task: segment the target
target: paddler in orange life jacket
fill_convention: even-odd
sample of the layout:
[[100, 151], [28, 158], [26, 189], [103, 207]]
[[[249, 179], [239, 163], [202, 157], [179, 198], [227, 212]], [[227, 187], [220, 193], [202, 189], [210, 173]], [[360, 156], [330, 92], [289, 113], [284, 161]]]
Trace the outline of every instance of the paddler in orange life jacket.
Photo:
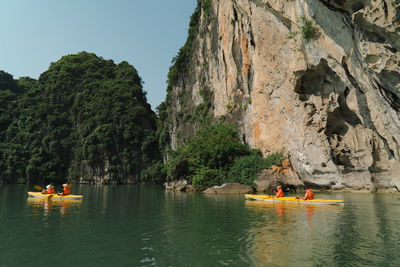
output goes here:
[[60, 195], [65, 196], [70, 194], [70, 186], [68, 184], [64, 184], [62, 185], [63, 187], [63, 192], [61, 193], [57, 193]]
[[284, 193], [281, 186], [279, 184], [277, 187], [277, 191], [275, 192], [274, 190], [275, 196], [274, 196], [275, 198], [284, 197]]
[[305, 194], [303, 198], [301, 199], [306, 200], [310, 200], [314, 199], [314, 193], [307, 187], [306, 186]]
[[45, 194], [53, 194], [55, 193], [54, 186], [51, 184], [50, 184], [46, 186], [46, 190], [42, 190], [42, 193]]

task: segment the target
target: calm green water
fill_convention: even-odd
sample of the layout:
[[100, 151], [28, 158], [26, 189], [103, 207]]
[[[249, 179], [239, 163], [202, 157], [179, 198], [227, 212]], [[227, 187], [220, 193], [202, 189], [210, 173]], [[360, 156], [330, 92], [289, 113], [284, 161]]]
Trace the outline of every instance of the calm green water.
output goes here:
[[400, 195], [372, 194], [326, 193], [316, 195], [321, 198], [344, 199], [347, 203], [343, 206], [305, 206], [293, 204], [271, 204], [246, 201], [243, 196], [209, 196], [198, 193], [165, 192], [161, 187], [149, 186], [73, 186], [72, 193], [85, 195], [82, 202], [27, 199], [27, 191], [34, 191], [32, 187], [17, 185], [0, 186], [0, 266], [131, 266], [400, 266]]

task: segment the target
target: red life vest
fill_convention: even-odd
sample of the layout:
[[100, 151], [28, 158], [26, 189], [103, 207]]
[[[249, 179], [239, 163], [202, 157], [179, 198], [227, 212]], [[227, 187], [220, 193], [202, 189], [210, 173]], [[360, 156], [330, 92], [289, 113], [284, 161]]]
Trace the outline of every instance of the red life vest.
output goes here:
[[54, 188], [49, 188], [51, 189], [47, 189], [46, 192], [48, 194], [54, 194], [55, 192]]
[[310, 189], [306, 189], [306, 192], [304, 198], [306, 200], [310, 200], [314, 199], [314, 194]]
[[70, 194], [70, 189], [68, 187], [64, 187], [63, 190], [63, 195], [67, 195]]
[[278, 189], [278, 190], [275, 195], [275, 197], [284, 197], [284, 193], [282, 189]]

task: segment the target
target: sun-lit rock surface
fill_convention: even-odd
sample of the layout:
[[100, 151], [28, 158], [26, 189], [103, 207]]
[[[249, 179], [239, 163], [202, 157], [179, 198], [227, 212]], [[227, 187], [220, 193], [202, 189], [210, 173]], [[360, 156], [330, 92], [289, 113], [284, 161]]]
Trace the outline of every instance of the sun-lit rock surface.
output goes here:
[[[212, 93], [212, 108], [209, 113], [216, 119], [235, 123], [241, 131], [243, 141], [251, 147], [258, 148], [265, 154], [282, 151], [289, 154], [292, 166], [302, 182], [336, 189], [345, 188], [385, 188], [400, 184], [399, 144], [400, 138], [400, 2], [395, 0], [378, 1], [280, 0], [221, 0], [213, 1], [211, 12], [201, 16], [198, 40], [192, 57], [190, 70], [172, 90], [173, 111], [170, 115], [172, 123], [170, 132], [171, 144], [173, 148], [179, 144], [181, 135], [192, 135], [197, 126], [180, 118], [178, 114], [192, 113], [203, 100], [200, 91], [207, 87]], [[296, 34], [292, 40], [287, 38], [289, 33], [301, 30], [301, 18], [306, 18], [318, 31], [315, 40], [305, 41], [301, 34]]]

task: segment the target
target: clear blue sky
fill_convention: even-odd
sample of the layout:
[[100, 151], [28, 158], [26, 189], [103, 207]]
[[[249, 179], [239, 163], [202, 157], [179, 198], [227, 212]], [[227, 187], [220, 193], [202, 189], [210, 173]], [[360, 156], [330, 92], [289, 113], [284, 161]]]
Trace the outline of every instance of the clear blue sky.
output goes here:
[[83, 51], [92, 52], [106, 59], [111, 59], [116, 63], [126, 60], [137, 69], [144, 83], [144, 89], [147, 93], [147, 98], [153, 109], [165, 99], [167, 74], [172, 59], [183, 45], [186, 40], [190, 17], [196, 6], [196, 0], [2, 0], [0, 11], [0, 69], [12, 74], [16, 78], [27, 76], [37, 79], [41, 73], [47, 70], [51, 62], [57, 61], [64, 55], [77, 53]]

